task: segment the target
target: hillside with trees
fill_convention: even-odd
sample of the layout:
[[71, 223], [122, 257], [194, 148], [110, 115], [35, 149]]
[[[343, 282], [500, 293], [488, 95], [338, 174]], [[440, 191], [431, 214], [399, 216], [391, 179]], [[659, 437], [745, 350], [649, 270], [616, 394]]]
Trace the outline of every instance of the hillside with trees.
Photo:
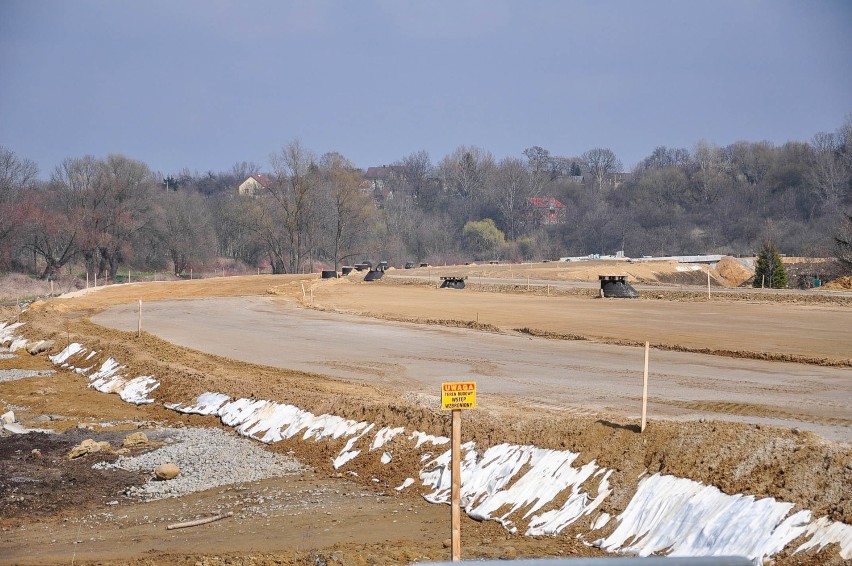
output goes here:
[[[779, 147], [767, 142], [739, 142], [723, 147], [699, 140], [692, 148], [658, 147], [630, 171], [625, 171], [616, 154], [608, 148], [593, 148], [577, 156], [561, 156], [537, 145], [499, 161], [485, 148], [462, 146], [436, 161], [424, 151], [402, 156], [387, 166], [361, 170], [340, 153], [317, 154], [295, 141], [287, 144], [264, 166], [243, 162], [221, 172], [155, 174], [146, 163], [121, 155], [69, 157], [41, 180], [35, 163], [0, 146], [0, 268], [50, 279], [61, 273], [114, 279], [125, 271], [170, 271], [181, 277], [191, 270], [210, 272], [226, 260], [251, 271], [290, 273], [337, 267], [366, 258], [437, 263], [488, 260], [533, 260], [622, 251], [629, 256], [712, 253], [755, 256], [768, 241], [785, 255], [849, 257], [849, 219], [852, 214], [852, 115], [836, 132], [815, 134], [809, 142], [789, 142]], [[237, 187], [252, 175], [261, 173], [272, 182], [251, 196], [238, 196]]]

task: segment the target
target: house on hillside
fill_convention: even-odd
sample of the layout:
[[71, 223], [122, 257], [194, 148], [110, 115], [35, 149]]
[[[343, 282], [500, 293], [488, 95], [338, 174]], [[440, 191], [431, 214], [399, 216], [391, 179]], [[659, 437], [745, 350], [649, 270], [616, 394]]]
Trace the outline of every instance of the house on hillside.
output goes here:
[[384, 165], [379, 167], [369, 167], [364, 174], [364, 183], [363, 188], [368, 192], [370, 192], [379, 206], [384, 200], [393, 198], [392, 180], [397, 179], [403, 179], [405, 175], [405, 167], [394, 165]]
[[272, 186], [273, 182], [267, 175], [257, 174], [251, 176], [238, 186], [238, 195], [243, 196], [256, 196], [268, 189]]
[[552, 225], [564, 223], [567, 215], [567, 207], [562, 203], [553, 197], [548, 197], [544, 198], [527, 198], [527, 215], [530, 222], [535, 225]]

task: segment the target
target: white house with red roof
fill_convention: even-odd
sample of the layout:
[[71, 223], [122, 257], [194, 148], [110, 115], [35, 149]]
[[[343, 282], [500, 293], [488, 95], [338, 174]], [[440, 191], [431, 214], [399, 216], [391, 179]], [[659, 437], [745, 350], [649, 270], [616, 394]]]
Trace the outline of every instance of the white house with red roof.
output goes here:
[[268, 176], [261, 174], [257, 174], [251, 176], [238, 186], [238, 194], [241, 196], [255, 196], [272, 187], [273, 182]]

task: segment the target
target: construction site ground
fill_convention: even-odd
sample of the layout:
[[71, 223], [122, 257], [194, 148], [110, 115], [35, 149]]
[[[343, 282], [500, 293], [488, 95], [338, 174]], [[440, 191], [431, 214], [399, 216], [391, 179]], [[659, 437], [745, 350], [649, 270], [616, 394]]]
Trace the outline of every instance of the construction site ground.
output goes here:
[[[571, 450], [616, 470], [613, 481], [628, 483], [644, 472], [663, 472], [715, 485], [725, 492], [774, 497], [837, 521], [852, 522], [852, 298], [841, 292], [741, 292], [713, 276], [710, 300], [703, 285], [672, 265], [647, 267], [630, 279], [652, 286], [636, 299], [598, 299], [591, 272], [622, 270], [628, 264], [569, 266], [552, 263], [532, 266], [472, 266], [391, 271], [379, 282], [363, 283], [362, 274], [325, 282], [314, 276], [253, 276], [114, 286], [34, 303], [21, 316], [27, 338], [55, 340], [54, 353], [73, 340], [119, 359], [131, 375], [155, 375], [162, 383], [156, 397], [189, 400], [206, 391], [287, 402], [306, 410], [446, 435], [450, 419], [437, 408], [438, 384], [447, 378], [474, 377], [482, 391], [478, 409], [465, 414], [464, 437], [484, 446], [505, 442]], [[387, 484], [376, 484], [370, 464], [353, 461], [354, 476], [332, 469], [333, 447], [284, 441], [267, 449], [292, 454], [308, 467], [302, 474], [222, 487], [182, 497], [144, 503], [122, 496], [127, 487], [149, 481], [145, 474], [93, 472], [92, 463], [118, 457], [104, 452], [69, 461], [67, 452], [84, 438], [119, 441], [127, 432], [168, 427], [221, 427], [215, 418], [177, 414], [158, 405], [134, 406], [88, 388], [87, 378], [55, 367], [43, 356], [20, 352], [0, 360], [0, 369], [57, 370], [52, 374], [0, 382], [0, 410], [12, 410], [25, 426], [54, 429], [60, 435], [32, 434], [0, 438], [0, 563], [265, 564], [399, 564], [448, 558], [449, 508], [427, 504], [415, 491], [398, 495], [391, 487], [416, 474], [418, 462], [399, 458], [383, 472]], [[570, 530], [556, 537], [513, 536], [496, 523], [463, 520], [463, 557], [515, 558], [524, 556], [599, 555], [603, 552], [578, 541]], [[166, 524], [214, 513], [225, 499], [246, 506], [283, 499], [304, 505], [284, 513], [246, 513], [194, 528], [167, 532]], [[639, 434], [643, 343], [651, 342], [650, 425]], [[821, 552], [777, 557], [779, 565], [842, 563], [830, 546]], [[440, 275], [468, 276], [467, 290], [436, 289]], [[140, 299], [144, 333], [136, 337]], [[19, 314], [9, 308], [5, 320]]]

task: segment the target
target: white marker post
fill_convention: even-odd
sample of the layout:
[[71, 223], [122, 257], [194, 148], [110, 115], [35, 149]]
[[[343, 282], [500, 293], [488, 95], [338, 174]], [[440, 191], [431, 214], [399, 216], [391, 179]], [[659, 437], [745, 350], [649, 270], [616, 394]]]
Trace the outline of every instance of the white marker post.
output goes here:
[[646, 418], [647, 412], [647, 399], [648, 377], [649, 353], [649, 342], [645, 341], [644, 360], [643, 384], [642, 407], [642, 415], [640, 432], [644, 432], [647, 422]]
[[138, 300], [138, 322], [137, 337], [141, 337], [142, 321], [142, 300]]
[[711, 296], [711, 282], [710, 271], [708, 267], [707, 274], [707, 288], [708, 300], [710, 300]]
[[442, 410], [452, 410], [452, 441], [451, 464], [452, 468], [451, 505], [451, 525], [452, 561], [457, 562], [461, 560], [460, 551], [460, 524], [461, 520], [460, 505], [460, 487], [461, 481], [460, 468], [461, 456], [460, 452], [461, 440], [461, 411], [476, 408], [476, 382], [448, 382], [442, 383], [441, 398]]

